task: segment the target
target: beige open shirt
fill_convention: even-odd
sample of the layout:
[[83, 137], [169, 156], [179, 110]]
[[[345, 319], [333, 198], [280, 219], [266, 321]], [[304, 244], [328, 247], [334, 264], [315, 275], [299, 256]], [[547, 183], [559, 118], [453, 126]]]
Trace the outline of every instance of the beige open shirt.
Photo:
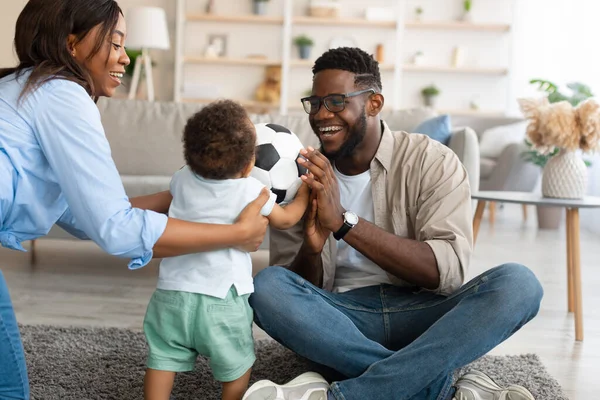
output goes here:
[[[378, 150], [370, 165], [375, 225], [398, 236], [426, 242], [435, 254], [440, 275], [440, 285], [434, 292], [444, 295], [450, 295], [463, 284], [472, 252], [472, 218], [470, 189], [467, 172], [454, 152], [442, 144], [423, 135], [403, 132], [392, 132], [383, 121], [383, 134]], [[298, 252], [303, 240], [303, 222], [288, 230], [279, 232], [271, 227], [270, 250], [270, 265], [290, 265]], [[330, 235], [322, 251], [323, 271], [323, 288], [332, 291], [336, 269], [337, 241]], [[402, 286], [414, 286], [389, 274], [392, 283]]]

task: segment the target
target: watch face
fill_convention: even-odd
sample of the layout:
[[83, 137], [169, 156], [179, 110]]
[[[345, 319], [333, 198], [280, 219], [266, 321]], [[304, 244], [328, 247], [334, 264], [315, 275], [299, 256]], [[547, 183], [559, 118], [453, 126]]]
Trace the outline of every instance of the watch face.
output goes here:
[[348, 211], [346, 213], [345, 211], [344, 217], [347, 222], [352, 225], [356, 225], [359, 221], [359, 220], [358, 216], [355, 213]]

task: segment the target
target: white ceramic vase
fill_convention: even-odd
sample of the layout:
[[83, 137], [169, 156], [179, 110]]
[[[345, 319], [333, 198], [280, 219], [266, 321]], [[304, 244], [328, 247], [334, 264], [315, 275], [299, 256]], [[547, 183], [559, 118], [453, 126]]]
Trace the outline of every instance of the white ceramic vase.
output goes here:
[[587, 184], [587, 168], [581, 156], [574, 151], [569, 151], [561, 150], [558, 154], [550, 158], [543, 170], [542, 179], [542, 193], [544, 197], [570, 199], [582, 199], [585, 195]]

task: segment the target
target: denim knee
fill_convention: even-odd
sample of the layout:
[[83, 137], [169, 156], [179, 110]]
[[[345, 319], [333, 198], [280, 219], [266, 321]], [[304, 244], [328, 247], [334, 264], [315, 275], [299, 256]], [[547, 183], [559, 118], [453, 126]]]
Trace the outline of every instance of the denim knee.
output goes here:
[[254, 278], [254, 293], [250, 296], [249, 301], [250, 305], [255, 309], [268, 308], [279, 303], [279, 298], [285, 293], [285, 285], [290, 281], [292, 272], [283, 267], [275, 266], [270, 266], [260, 271]]
[[498, 286], [498, 294], [502, 297], [501, 302], [507, 306], [511, 305], [524, 310], [529, 310], [534, 316], [538, 312], [543, 295], [543, 289], [539, 281], [533, 272], [528, 268], [523, 265], [516, 263], [508, 263], [500, 266], [495, 271], [497, 275], [496, 282]]

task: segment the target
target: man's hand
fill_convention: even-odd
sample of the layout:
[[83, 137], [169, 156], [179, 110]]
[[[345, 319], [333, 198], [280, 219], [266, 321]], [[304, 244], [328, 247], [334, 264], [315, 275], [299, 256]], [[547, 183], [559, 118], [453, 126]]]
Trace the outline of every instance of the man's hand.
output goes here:
[[325, 230], [317, 217], [317, 211], [318, 205], [316, 196], [316, 192], [312, 192], [311, 195], [305, 219], [304, 244], [304, 250], [311, 254], [320, 254], [331, 231]]
[[302, 180], [308, 184], [316, 194], [316, 199], [317, 205], [316, 216], [321, 228], [327, 231], [335, 232], [341, 228], [343, 224], [343, 216], [344, 210], [340, 202], [340, 197], [338, 184], [332, 167], [328, 159], [317, 150], [309, 147], [300, 151], [301, 155], [307, 159], [298, 158], [298, 162], [305, 166], [311, 173], [302, 176]]

